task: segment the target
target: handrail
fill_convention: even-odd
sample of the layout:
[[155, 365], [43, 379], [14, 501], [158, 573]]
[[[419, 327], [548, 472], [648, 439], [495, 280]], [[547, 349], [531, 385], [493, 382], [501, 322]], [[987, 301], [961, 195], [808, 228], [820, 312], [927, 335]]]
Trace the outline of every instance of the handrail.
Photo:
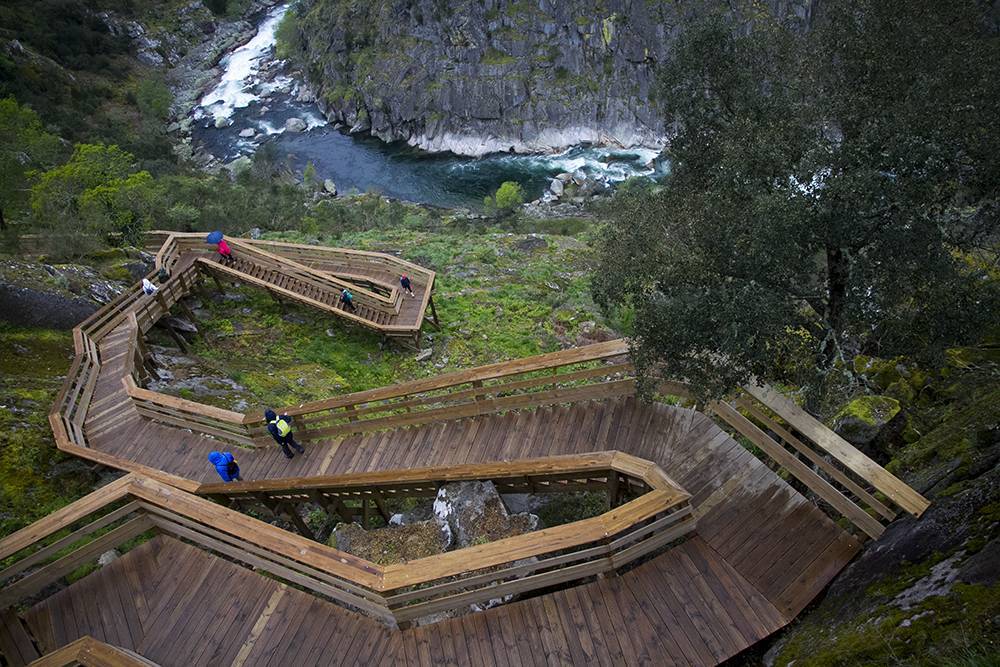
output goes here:
[[158, 664], [130, 650], [98, 640], [91, 636], [87, 635], [46, 654], [30, 663], [30, 667], [67, 667], [79, 665], [86, 667], [158, 667]]
[[[72, 570], [151, 528], [186, 539], [204, 549], [217, 552], [365, 612], [394, 626], [443, 609], [453, 609], [511, 592], [523, 592], [614, 570], [689, 533], [695, 525], [688, 494], [660, 473], [634, 477], [635, 471], [657, 472], [654, 464], [615, 452], [579, 457], [554, 457], [509, 463], [381, 473], [383, 482], [393, 476], [427, 484], [449, 479], [468, 479], [473, 473], [514, 483], [523, 478], [551, 481], [556, 471], [563, 479], [604, 480], [613, 494], [623, 487], [641, 495], [596, 517], [415, 560], [407, 564], [382, 566], [289, 532], [158, 481], [132, 473], [0, 541], [0, 559], [16, 556], [12, 565], [0, 573], [0, 607], [9, 606], [45, 588]], [[366, 484], [378, 487], [377, 475], [328, 479], [325, 494]], [[252, 492], [236, 485], [205, 485], [217, 495], [236, 498]]]

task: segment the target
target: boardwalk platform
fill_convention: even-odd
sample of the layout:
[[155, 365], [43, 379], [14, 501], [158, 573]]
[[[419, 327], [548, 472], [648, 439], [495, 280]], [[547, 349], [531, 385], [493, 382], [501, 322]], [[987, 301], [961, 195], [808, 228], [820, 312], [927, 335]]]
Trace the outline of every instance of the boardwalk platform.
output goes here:
[[706, 543], [697, 538], [659, 558], [615, 577], [411, 630], [391, 631], [377, 622], [261, 576], [169, 537], [157, 537], [87, 578], [38, 604], [24, 615], [45, 653], [86, 635], [136, 652], [161, 665], [408, 665], [710, 665], [719, 662], [781, 627], [787, 619]]
[[[259, 415], [243, 415], [142, 389], [144, 333], [181, 301], [203, 274], [246, 281], [273, 293], [386, 332], [418, 336], [434, 279], [430, 271], [414, 279], [418, 296], [405, 300], [384, 276], [400, 272], [396, 258], [287, 244], [233, 241], [238, 262], [226, 266], [197, 248], [201, 239], [165, 235], [157, 262], [173, 272], [159, 294], [149, 298], [136, 287], [73, 330], [77, 357], [49, 419], [61, 450], [134, 473], [0, 541], [0, 560], [19, 554], [0, 593], [0, 650], [12, 665], [58, 649], [124, 651], [161, 665], [337, 664], [492, 665], [592, 664], [715, 665], [741, 652], [791, 621], [859, 551], [865, 535], [876, 540], [898, 507], [919, 517], [928, 502], [770, 387], [747, 387], [734, 403], [714, 402], [707, 409], [759, 448], [773, 464], [767, 466], [708, 415], [686, 407], [639, 401], [626, 341], [611, 341], [289, 407], [306, 453], [288, 461], [266, 435]], [[385, 483], [396, 484], [407, 471], [479, 464], [495, 470], [514, 462], [566, 455], [631, 459], [674, 486], [685, 504], [671, 515], [644, 513], [631, 526], [653, 545], [643, 551], [603, 523], [587, 532], [573, 523], [529, 538], [559, 568], [520, 578], [508, 573], [524, 554], [500, 542], [473, 548], [482, 560], [448, 553], [452, 569], [414, 575], [395, 565], [393, 585], [370, 563], [200, 498], [222, 494], [208, 451], [233, 449], [247, 480], [275, 480], [281, 495], [274, 511], [288, 511], [291, 491], [321, 477], [390, 471]], [[413, 628], [404, 605], [455, 609], [495, 595], [494, 585], [523, 595], [517, 602]], [[156, 535], [111, 564], [43, 599], [31, 597], [101, 552], [143, 534]], [[335, 298], [345, 281], [362, 294], [363, 314], [344, 313]], [[578, 558], [556, 535], [593, 535]], [[605, 476], [611, 516], [625, 505], [615, 508], [619, 471]], [[779, 476], [778, 467], [824, 502], [823, 510]], [[687, 386], [665, 381], [660, 392], [684, 398]], [[78, 529], [70, 526], [105, 507], [110, 514]], [[831, 508], [854, 525], [851, 533], [827, 517]], [[652, 534], [681, 520], [654, 544]], [[662, 500], [667, 492], [646, 486], [649, 496]], [[300, 591], [245, 566], [295, 583]], [[14, 610], [11, 605], [30, 598], [31, 606]], [[298, 496], [322, 502], [316, 490]], [[524, 467], [509, 474], [527, 480]]]

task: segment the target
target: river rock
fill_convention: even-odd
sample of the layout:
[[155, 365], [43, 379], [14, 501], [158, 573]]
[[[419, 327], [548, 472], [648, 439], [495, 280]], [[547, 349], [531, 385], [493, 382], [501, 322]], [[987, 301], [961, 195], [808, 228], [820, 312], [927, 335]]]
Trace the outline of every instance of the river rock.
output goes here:
[[307, 127], [307, 123], [301, 118], [294, 117], [286, 120], [284, 127], [286, 131], [293, 132], [303, 132]]
[[250, 138], [256, 135], [256, 131], [252, 128], [246, 128], [240, 131], [239, 136], [243, 138]]
[[567, 172], [562, 172], [564, 173], [557, 174], [555, 178], [565, 184], [571, 180], [572, 180], [572, 174]]
[[325, 179], [323, 183], [323, 187], [326, 192], [334, 196], [338, 195], [337, 194], [337, 188], [333, 180], [329, 179]]
[[422, 362], [430, 359], [433, 354], [433, 348], [427, 348], [420, 351], [415, 358], [415, 361]]
[[578, 186], [582, 186], [588, 179], [587, 174], [582, 170], [578, 169], [572, 173], [571, 180]]
[[214, 124], [215, 128], [220, 129], [228, 127], [233, 122], [228, 118], [223, 117], [219, 117], [215, 119]]
[[554, 196], [558, 198], [562, 195], [564, 190], [564, 186], [563, 181], [557, 178], [553, 178], [549, 186], [549, 190]]

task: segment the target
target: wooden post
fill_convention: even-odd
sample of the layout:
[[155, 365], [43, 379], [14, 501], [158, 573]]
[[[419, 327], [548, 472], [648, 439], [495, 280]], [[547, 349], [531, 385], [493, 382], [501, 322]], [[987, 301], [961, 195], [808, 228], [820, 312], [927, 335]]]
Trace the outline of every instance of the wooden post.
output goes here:
[[378, 511], [386, 523], [388, 524], [391, 518], [384, 501], [384, 499], [380, 493], [372, 491], [372, 497]]
[[279, 506], [288, 517], [301, 535], [311, 540], [315, 540], [315, 535], [308, 526], [299, 514], [295, 505], [286, 502]]
[[172, 337], [184, 353], [189, 352], [189, 347], [186, 340], [183, 337], [173, 326], [168, 320], [164, 320], [165, 325]]
[[608, 477], [608, 506], [609, 510], [616, 506], [619, 492], [618, 486], [619, 476], [617, 471], [610, 471]]
[[368, 497], [363, 496], [361, 501], [362, 513], [362, 526], [366, 531], [369, 527], [369, 521], [370, 517]]
[[191, 324], [197, 324], [197, 319], [191, 309], [182, 299], [177, 302], [179, 304], [186, 317], [193, 323]]
[[436, 328], [440, 329], [440, 325], [438, 317], [432, 296], [429, 296], [428, 304], [431, 310], [433, 321]]
[[211, 276], [216, 285], [219, 292], [224, 294], [225, 290], [221, 282], [216, 274], [211, 272]]

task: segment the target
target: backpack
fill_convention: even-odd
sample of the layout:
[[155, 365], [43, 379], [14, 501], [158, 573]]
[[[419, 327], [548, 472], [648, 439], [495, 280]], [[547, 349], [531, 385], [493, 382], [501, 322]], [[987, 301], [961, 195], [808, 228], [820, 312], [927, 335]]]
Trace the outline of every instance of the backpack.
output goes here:
[[234, 458], [234, 460], [228, 462], [226, 469], [227, 475], [231, 478], [235, 478], [239, 472], [239, 468], [237, 463]]

